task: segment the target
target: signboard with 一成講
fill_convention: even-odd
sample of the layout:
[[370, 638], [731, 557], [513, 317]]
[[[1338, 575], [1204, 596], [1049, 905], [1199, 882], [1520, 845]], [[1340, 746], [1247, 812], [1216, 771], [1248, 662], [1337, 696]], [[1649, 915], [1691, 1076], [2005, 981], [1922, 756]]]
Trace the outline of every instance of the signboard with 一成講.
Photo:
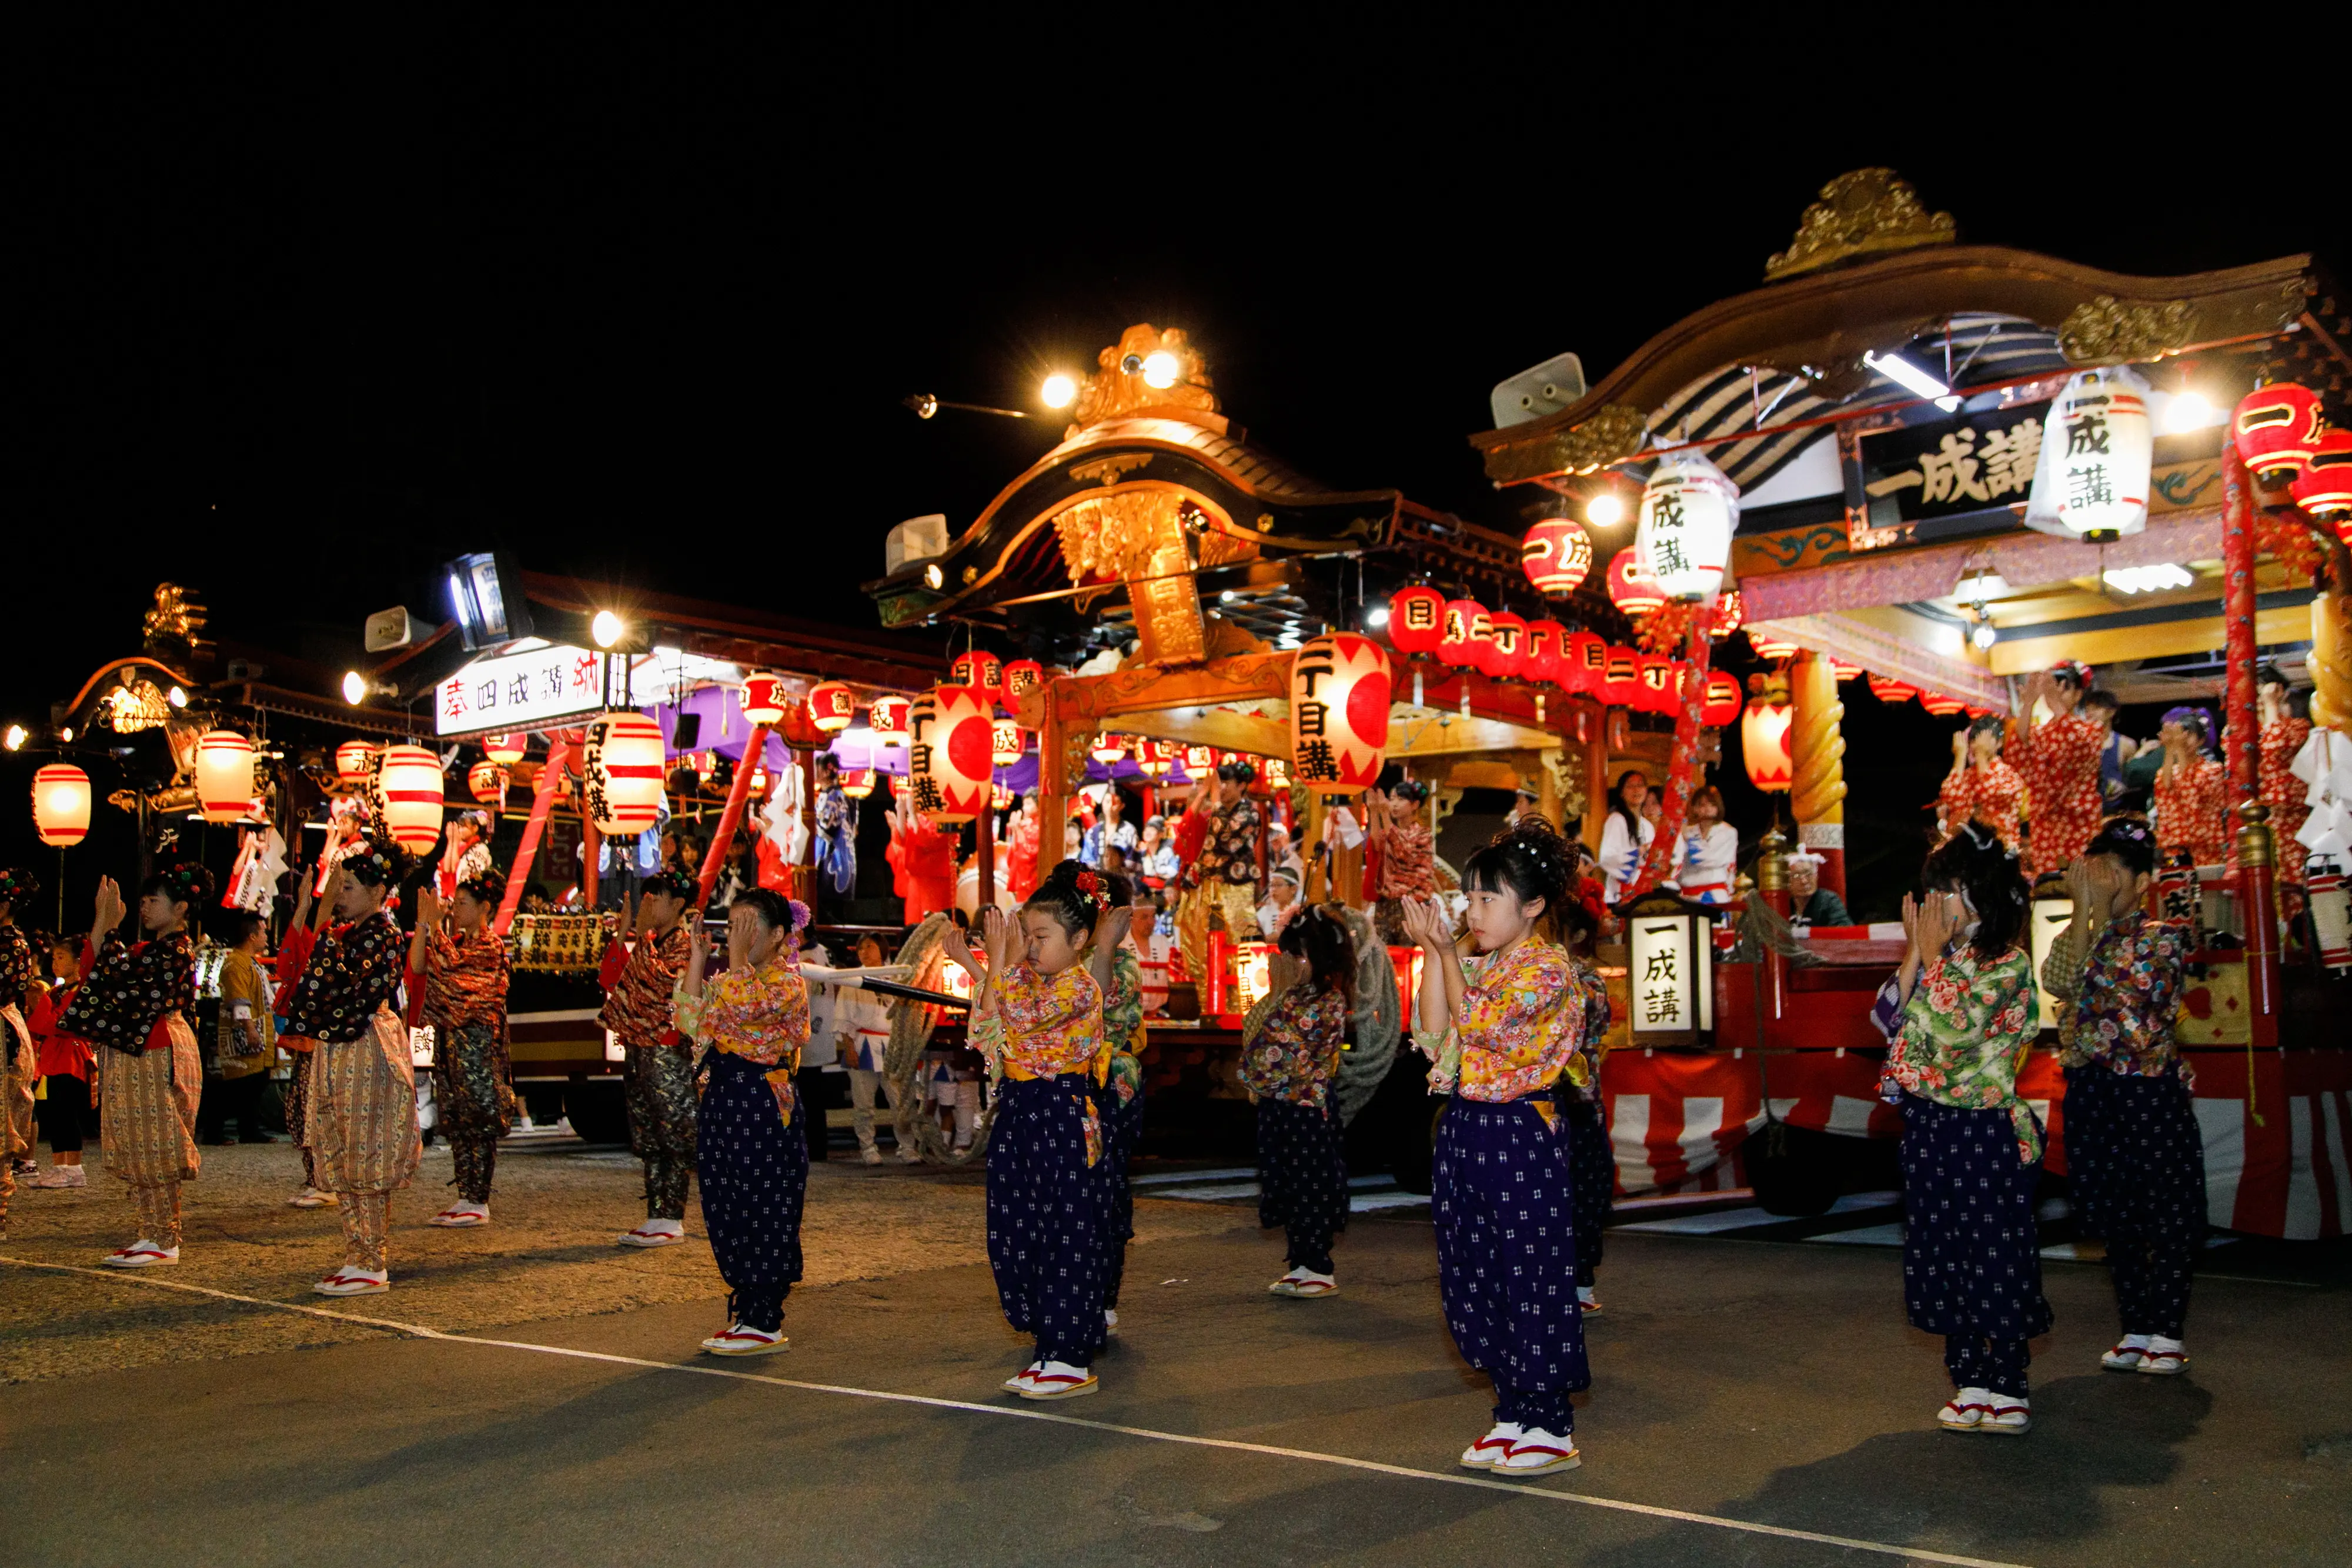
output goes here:
[[1952, 518], [2025, 504], [2031, 492], [2049, 406], [2047, 401], [2021, 403], [1862, 435], [1859, 439], [1862, 492], [1870, 527], [1874, 529]]
[[475, 660], [439, 683], [435, 696], [436, 734], [443, 737], [530, 729], [601, 711], [605, 706], [607, 655], [560, 644]]

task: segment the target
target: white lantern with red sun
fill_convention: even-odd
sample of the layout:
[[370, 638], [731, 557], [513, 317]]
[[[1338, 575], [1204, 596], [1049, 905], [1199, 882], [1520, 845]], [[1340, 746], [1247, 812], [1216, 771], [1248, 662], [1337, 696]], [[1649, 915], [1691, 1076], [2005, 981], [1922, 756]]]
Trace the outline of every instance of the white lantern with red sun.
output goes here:
[[971, 687], [940, 686], [915, 700], [909, 715], [910, 779], [916, 808], [941, 823], [959, 823], [971, 819], [986, 809], [992, 779], [992, 726], [986, 696]]
[[1294, 656], [1291, 682], [1290, 721], [1294, 779], [1309, 788], [1361, 789], [1378, 783], [1388, 737], [1391, 701], [1391, 675], [1385, 653], [1372, 640], [1349, 633], [1335, 633], [1308, 641]]
[[1793, 787], [1793, 768], [1789, 737], [1793, 714], [1786, 684], [1766, 684], [1762, 675], [1755, 678], [1753, 693], [1741, 717], [1741, 738], [1744, 768], [1753, 787], [1763, 792], [1789, 792]]

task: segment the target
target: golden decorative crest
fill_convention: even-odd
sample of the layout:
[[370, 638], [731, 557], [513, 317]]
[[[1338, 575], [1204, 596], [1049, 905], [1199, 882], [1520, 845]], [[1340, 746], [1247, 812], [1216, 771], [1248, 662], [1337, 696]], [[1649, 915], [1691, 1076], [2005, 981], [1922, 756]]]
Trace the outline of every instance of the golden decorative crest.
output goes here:
[[152, 682], [125, 670], [121, 684], [106, 691], [99, 700], [95, 715], [118, 734], [128, 735], [162, 726], [174, 716], [164, 693]]
[[1150, 453], [1115, 455], [1072, 465], [1067, 471], [1073, 479], [1102, 486], [1113, 485], [1127, 475], [1148, 465], [1152, 459]]
[[1187, 542], [1187, 497], [1171, 487], [1142, 483], [1079, 498], [1053, 519], [1072, 584], [1094, 578], [1117, 578], [1126, 580], [1146, 659], [1154, 663], [1191, 663], [1205, 656], [1205, 636]]
[[1886, 168], [1866, 168], [1842, 174], [1821, 188], [1819, 201], [1806, 208], [1790, 248], [1769, 258], [1764, 277], [1770, 283], [1834, 265], [1854, 257], [1902, 250], [1926, 245], [1952, 243], [1956, 225], [1949, 213], [1928, 213], [1921, 204], [1913, 187]]
[[[1147, 323], [1128, 328], [1118, 343], [1100, 351], [1097, 370], [1083, 385], [1074, 405], [1067, 437], [1102, 421], [1151, 409], [1215, 415], [1220, 408], [1204, 362], [1181, 329], [1159, 330]], [[1169, 366], [1162, 354], [1173, 361], [1173, 376], [1163, 374]], [[1165, 385], [1152, 385], [1155, 379], [1167, 381]]]
[[1641, 451], [1647, 435], [1647, 416], [1641, 411], [1625, 404], [1610, 404], [1559, 438], [1556, 444], [1561, 467], [1572, 474], [1588, 474]]
[[193, 591], [166, 581], [154, 590], [154, 605], [143, 617], [142, 629], [147, 643], [193, 650], [202, 645], [197, 634], [208, 622], [205, 605], [194, 598]]
[[2058, 343], [2067, 361], [2076, 364], [2111, 364], [2149, 360], [2186, 346], [2195, 327], [2196, 308], [2185, 299], [2159, 304], [2124, 304], [2104, 294], [2074, 308], [2058, 331]]

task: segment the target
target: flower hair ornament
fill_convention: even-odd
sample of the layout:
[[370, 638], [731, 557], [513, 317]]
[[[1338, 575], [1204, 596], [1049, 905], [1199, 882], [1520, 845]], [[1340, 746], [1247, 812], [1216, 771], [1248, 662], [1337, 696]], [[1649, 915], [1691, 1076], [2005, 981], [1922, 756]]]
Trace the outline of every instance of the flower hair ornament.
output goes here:
[[1107, 911], [1109, 905], [1108, 891], [1103, 878], [1094, 871], [1082, 871], [1072, 878], [1073, 884], [1082, 895], [1086, 897], [1098, 913]]
[[677, 898], [691, 905], [699, 895], [699, 885], [696, 879], [680, 871], [667, 870], [646, 878], [641, 884], [641, 892], [656, 896]]
[[36, 896], [39, 890], [39, 884], [30, 873], [21, 868], [0, 869], [0, 902], [26, 902]]
[[210, 892], [213, 879], [208, 870], [197, 862], [183, 862], [170, 866], [158, 874], [165, 894], [175, 903], [197, 904]]

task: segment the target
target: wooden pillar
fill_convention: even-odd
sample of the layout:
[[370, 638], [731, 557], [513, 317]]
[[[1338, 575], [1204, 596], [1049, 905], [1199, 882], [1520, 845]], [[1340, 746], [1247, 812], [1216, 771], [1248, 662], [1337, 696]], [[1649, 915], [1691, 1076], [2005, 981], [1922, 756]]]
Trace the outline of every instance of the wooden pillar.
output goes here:
[[595, 909], [599, 888], [599, 859], [603, 836], [586, 803], [583, 792], [580, 811], [583, 831], [581, 887], [583, 909]]
[[1043, 721], [1039, 727], [1039, 766], [1038, 785], [1041, 840], [1039, 856], [1040, 873], [1061, 861], [1065, 827], [1069, 812], [1070, 782], [1067, 766], [1067, 725], [1062, 715], [1062, 695], [1057, 683], [1048, 683], [1043, 693]]
[[1841, 729], [1843, 710], [1832, 662], [1819, 653], [1801, 651], [1789, 666], [1791, 706], [1790, 742], [1792, 768], [1791, 807], [1801, 847], [1822, 857], [1820, 885], [1843, 898], [1846, 892], [1843, 802], [1848, 790], [1842, 773], [1845, 747]]
[[792, 869], [796, 895], [814, 912], [817, 904], [821, 873], [816, 865], [814, 762], [817, 753], [814, 749], [793, 748], [792, 754], [801, 777], [803, 803], [801, 810], [805, 841], [809, 846], [809, 862]]
[[1552, 753], [1546, 751], [1536, 754], [1537, 810], [1556, 828], [1564, 827], [1564, 810], [1558, 787], [1557, 778], [1550, 761]]
[[1596, 701], [1580, 701], [1578, 710], [1586, 735], [1585, 759], [1588, 805], [1584, 815], [1581, 839], [1587, 849], [1598, 853], [1609, 793], [1606, 709]]

